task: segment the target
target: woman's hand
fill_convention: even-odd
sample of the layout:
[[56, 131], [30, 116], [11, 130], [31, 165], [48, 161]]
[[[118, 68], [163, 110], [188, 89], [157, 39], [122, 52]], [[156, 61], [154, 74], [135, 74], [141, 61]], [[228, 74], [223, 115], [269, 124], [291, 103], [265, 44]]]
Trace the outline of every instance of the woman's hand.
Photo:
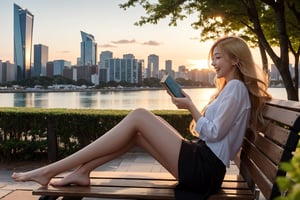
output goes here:
[[172, 101], [178, 109], [186, 109], [190, 111], [191, 115], [192, 115], [194, 120], [197, 122], [201, 115], [199, 111], [192, 101], [192, 99], [190, 97], [186, 92], [182, 90], [182, 94], [186, 97], [181, 98], [177, 98], [172, 96]]
[[182, 90], [182, 92], [181, 90], [182, 94], [186, 97], [181, 98], [183, 97], [177, 98], [173, 96], [170, 97], [172, 97], [172, 101], [177, 108], [180, 109], [185, 109], [189, 110], [191, 105], [193, 104], [193, 103], [189, 95]]

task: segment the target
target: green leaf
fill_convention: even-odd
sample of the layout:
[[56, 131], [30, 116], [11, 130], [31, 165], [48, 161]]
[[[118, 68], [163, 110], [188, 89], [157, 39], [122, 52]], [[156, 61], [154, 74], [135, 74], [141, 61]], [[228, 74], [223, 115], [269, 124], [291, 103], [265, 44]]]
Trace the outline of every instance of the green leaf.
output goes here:
[[294, 167], [290, 162], [284, 162], [280, 164], [280, 169], [284, 170], [286, 172], [290, 172], [296, 169]]
[[294, 183], [293, 188], [290, 195], [293, 200], [297, 200], [300, 199], [300, 184], [298, 183], [299, 184], [295, 184]]
[[277, 177], [276, 181], [277, 181], [279, 188], [281, 191], [285, 191], [289, 190], [292, 184], [291, 183], [289, 179], [285, 177]]

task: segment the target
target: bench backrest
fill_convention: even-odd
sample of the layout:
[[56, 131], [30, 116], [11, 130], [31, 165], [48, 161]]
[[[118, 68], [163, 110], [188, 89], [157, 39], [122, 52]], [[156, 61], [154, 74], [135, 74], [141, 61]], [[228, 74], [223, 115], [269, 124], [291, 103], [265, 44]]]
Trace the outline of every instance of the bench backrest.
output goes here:
[[266, 199], [272, 199], [280, 194], [280, 193], [276, 184], [276, 176], [285, 176], [285, 173], [279, 169], [280, 162], [287, 161], [291, 159], [299, 141], [300, 123], [300, 102], [275, 100], [268, 102], [264, 110], [264, 117], [267, 121], [267, 127], [263, 130], [258, 130], [255, 134], [249, 130], [246, 133], [240, 156], [240, 172], [254, 191], [258, 187]]

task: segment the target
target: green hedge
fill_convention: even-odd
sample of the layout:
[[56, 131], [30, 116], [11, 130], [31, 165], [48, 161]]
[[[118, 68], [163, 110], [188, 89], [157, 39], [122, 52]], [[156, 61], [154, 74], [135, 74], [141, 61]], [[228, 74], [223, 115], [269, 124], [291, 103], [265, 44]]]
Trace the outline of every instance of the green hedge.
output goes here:
[[[87, 145], [92, 141], [98, 138], [124, 118], [130, 111], [128, 110], [105, 110], [83, 109], [49, 109], [27, 108], [0, 108], [0, 161], [23, 160], [30, 160], [46, 158], [51, 161], [64, 157]], [[167, 121], [185, 137], [188, 133], [189, 124], [192, 118], [189, 113], [185, 111], [165, 110], [151, 111], [155, 114], [162, 117]]]

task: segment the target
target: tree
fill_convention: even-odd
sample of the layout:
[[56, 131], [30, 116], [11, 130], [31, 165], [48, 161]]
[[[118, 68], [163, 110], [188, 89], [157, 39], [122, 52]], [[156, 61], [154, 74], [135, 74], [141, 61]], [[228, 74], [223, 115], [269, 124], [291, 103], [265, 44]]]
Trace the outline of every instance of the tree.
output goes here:
[[[156, 2], [144, 0], [128, 0], [127, 2], [120, 5], [121, 8], [126, 9], [133, 7], [139, 4], [145, 9], [147, 16], [141, 16], [140, 20], [134, 24], [142, 26], [147, 23], [157, 24], [159, 20], [170, 17], [169, 26], [176, 26], [178, 20], [182, 20], [192, 14], [198, 14], [198, 21], [191, 24], [195, 29], [200, 29], [202, 41], [218, 37], [222, 35], [238, 35], [246, 40], [253, 46], [259, 47], [262, 59], [262, 64], [267, 71], [268, 64], [267, 53], [279, 71], [285, 86], [289, 100], [299, 100], [298, 93], [298, 69], [300, 50], [300, 0], [204, 0], [160, 0]], [[295, 76], [293, 77], [289, 69], [289, 52], [292, 53], [295, 59], [294, 68], [294, 72]], [[280, 50], [279, 56], [272, 47], [278, 46]]]

